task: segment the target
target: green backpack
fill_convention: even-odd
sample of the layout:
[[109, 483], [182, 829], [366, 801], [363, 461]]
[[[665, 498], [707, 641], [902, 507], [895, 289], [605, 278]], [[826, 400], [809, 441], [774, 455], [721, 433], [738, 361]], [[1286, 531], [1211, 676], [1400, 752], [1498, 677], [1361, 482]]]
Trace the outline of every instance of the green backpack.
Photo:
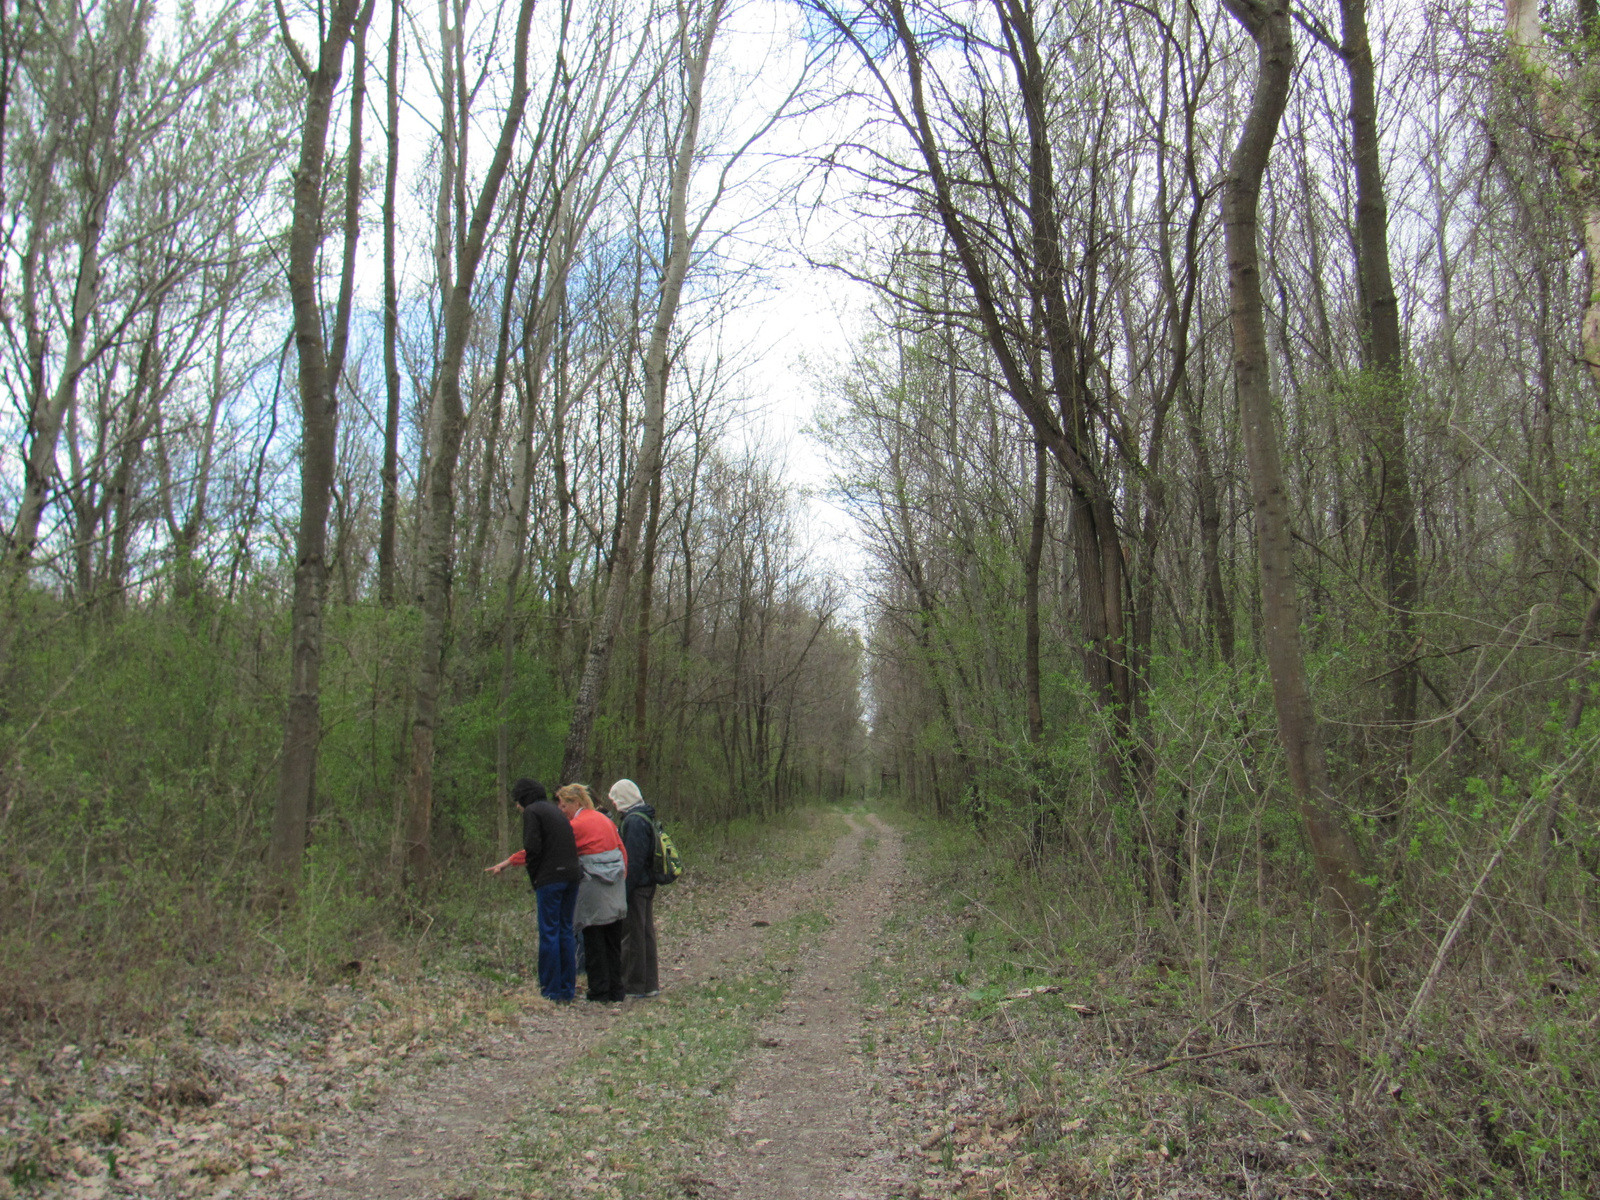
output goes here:
[[681, 858], [671, 838], [659, 821], [650, 819], [654, 841], [654, 846], [650, 866], [651, 881], [656, 884], [670, 884], [676, 881], [683, 872]]

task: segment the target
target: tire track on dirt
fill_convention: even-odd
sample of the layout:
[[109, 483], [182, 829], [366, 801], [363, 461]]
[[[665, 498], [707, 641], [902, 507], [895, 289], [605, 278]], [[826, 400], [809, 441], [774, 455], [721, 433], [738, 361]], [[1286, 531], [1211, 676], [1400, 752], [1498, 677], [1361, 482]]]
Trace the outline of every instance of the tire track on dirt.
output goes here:
[[[538, 1001], [511, 1033], [479, 1039], [472, 1057], [396, 1081], [372, 1112], [349, 1112], [325, 1124], [319, 1139], [284, 1167], [280, 1179], [258, 1181], [244, 1194], [277, 1200], [447, 1200], [472, 1193], [457, 1182], [490, 1166], [499, 1134], [537, 1105], [558, 1100], [549, 1093], [555, 1076], [648, 1002], [631, 1002], [624, 1008], [578, 1001], [568, 1007]], [[757, 885], [730, 896], [727, 913], [706, 932], [686, 937], [675, 953], [665, 946], [662, 967], [668, 997], [675, 986], [691, 986], [732, 971], [760, 954], [768, 927], [810, 908], [829, 907], [840, 879], [856, 874], [868, 828], [847, 817], [850, 830], [839, 838], [822, 867], [777, 885]], [[888, 829], [870, 817], [875, 833]]]
[[811, 1200], [885, 1191], [882, 1174], [897, 1152], [875, 1136], [869, 1089], [871, 1080], [858, 1052], [865, 1021], [859, 996], [858, 976], [869, 963], [902, 873], [902, 844], [898, 832], [874, 815], [867, 815], [868, 829], [879, 841], [863, 882], [835, 893], [828, 908], [833, 922], [777, 1013], [758, 1033], [758, 1045], [735, 1091], [731, 1122], [733, 1144], [715, 1183], [720, 1193], [744, 1200]]

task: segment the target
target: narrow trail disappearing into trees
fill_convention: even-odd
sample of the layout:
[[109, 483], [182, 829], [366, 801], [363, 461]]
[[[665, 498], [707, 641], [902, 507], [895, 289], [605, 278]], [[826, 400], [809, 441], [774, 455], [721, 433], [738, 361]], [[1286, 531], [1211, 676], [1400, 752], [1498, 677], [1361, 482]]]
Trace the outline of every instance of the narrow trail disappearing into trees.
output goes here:
[[[891, 889], [901, 872], [901, 843], [898, 834], [873, 814], [866, 818], [879, 843], [862, 882], [837, 890], [831, 910], [832, 924], [820, 946], [816, 947], [774, 1019], [760, 1032], [758, 1046], [735, 1094], [732, 1123], [745, 1151], [732, 1159], [720, 1184], [741, 1200], [786, 1200], [847, 1194], [856, 1161], [870, 1153], [867, 1077], [854, 1048], [858, 1045], [862, 1020], [856, 976], [866, 965], [891, 902]], [[863, 829], [852, 819], [852, 834], [840, 844], [859, 853]], [[893, 1148], [887, 1148], [871, 1162], [877, 1167], [893, 1157]], [[865, 1178], [854, 1181], [861, 1188], [870, 1186]]]
[[[832, 921], [794, 975], [796, 982], [776, 1015], [762, 1028], [734, 1095], [729, 1144], [717, 1181], [703, 1181], [719, 1195], [772, 1198], [838, 1196], [852, 1170], [860, 1175], [866, 1158], [868, 1081], [855, 1051], [861, 1019], [855, 975], [868, 961], [901, 866], [900, 836], [871, 814], [862, 822], [854, 818], [820, 869], [742, 895], [713, 927], [678, 946], [663, 944], [663, 986], [692, 987], [740, 969], [760, 956], [768, 928], [802, 911], [825, 911]], [[537, 1122], [539, 1110], [583, 1098], [559, 1093], [561, 1071], [636, 1016], [644, 1002], [617, 1008], [580, 1001], [567, 1008], [544, 1007], [523, 1017], [513, 1030], [481, 1042], [478, 1055], [396, 1085], [373, 1112], [352, 1112], [335, 1122], [275, 1180], [261, 1180], [249, 1194], [303, 1200], [375, 1199], [428, 1200], [476, 1195], [470, 1181], [495, 1168], [500, 1134], [514, 1123]], [[887, 1149], [870, 1162], [885, 1166], [896, 1150]]]

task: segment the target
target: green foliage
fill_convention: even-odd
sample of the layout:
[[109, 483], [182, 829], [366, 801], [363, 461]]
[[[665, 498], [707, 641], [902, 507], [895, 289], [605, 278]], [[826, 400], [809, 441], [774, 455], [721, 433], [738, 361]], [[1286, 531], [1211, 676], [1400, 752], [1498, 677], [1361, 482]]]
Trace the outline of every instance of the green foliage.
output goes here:
[[[438, 744], [435, 783], [436, 826], [453, 835], [456, 845], [477, 851], [494, 844], [498, 811], [496, 788], [497, 734], [500, 710], [500, 655], [495, 647], [492, 669], [487, 661], [474, 662], [462, 671], [462, 684], [443, 708]], [[546, 662], [524, 649], [515, 654], [506, 711], [511, 714], [507, 750], [511, 778], [527, 775], [549, 781], [557, 778], [570, 708]]]
[[[198, 981], [267, 972], [318, 980], [401, 944], [476, 945], [485, 969], [507, 976], [521, 969], [515, 939], [484, 935], [486, 913], [525, 912], [528, 900], [519, 878], [486, 881], [481, 868], [499, 855], [495, 770], [501, 659], [498, 637], [466, 638], [456, 647], [443, 700], [435, 766], [435, 854], [439, 872], [424, 896], [402, 892], [393, 857], [409, 760], [408, 697], [420, 629], [414, 610], [360, 605], [330, 607], [325, 628], [317, 789], [300, 890], [281, 907], [263, 885], [262, 854], [273, 816], [287, 674], [287, 618], [270, 596], [246, 596], [230, 604], [201, 591], [189, 602], [131, 607], [113, 619], [74, 614], [31, 592], [27, 617], [41, 635], [18, 644], [0, 740], [0, 1019], [49, 1017], [81, 1024], [155, 1018], [173, 991]], [[676, 749], [684, 762], [701, 762], [700, 792], [652, 794], [683, 851], [690, 875], [714, 862], [741, 862], [748, 844], [802, 842], [806, 824], [769, 811], [757, 820], [748, 798], [732, 798], [703, 730], [690, 730]], [[530, 638], [513, 660], [508, 751], [512, 774], [556, 778], [569, 704], [553, 667]], [[607, 735], [621, 741], [632, 728], [614, 721]]]

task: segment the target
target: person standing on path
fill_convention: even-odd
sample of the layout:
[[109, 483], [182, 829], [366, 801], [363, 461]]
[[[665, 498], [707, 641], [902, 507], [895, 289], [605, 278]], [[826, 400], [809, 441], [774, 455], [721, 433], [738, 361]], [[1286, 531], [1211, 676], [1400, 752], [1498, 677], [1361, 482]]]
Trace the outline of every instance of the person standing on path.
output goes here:
[[622, 940], [627, 908], [625, 888], [626, 856], [616, 826], [595, 808], [594, 802], [585, 784], [569, 784], [557, 790], [556, 802], [572, 824], [582, 875], [574, 921], [574, 931], [580, 935], [588, 980], [587, 997], [588, 1001], [620, 1003], [626, 999], [622, 976]]
[[523, 849], [485, 870], [497, 876], [508, 867], [524, 861], [535, 894], [539, 935], [538, 970], [541, 994], [557, 1003], [569, 1003], [575, 996], [576, 969], [573, 923], [581, 873], [572, 826], [538, 781], [524, 777], [512, 784], [512, 798], [523, 813]]
[[622, 816], [621, 837], [628, 865], [626, 875], [627, 916], [622, 947], [623, 984], [630, 998], [650, 998], [659, 995], [659, 982], [656, 932], [653, 919], [653, 905], [657, 886], [652, 871], [656, 839], [653, 807], [645, 803], [637, 785], [629, 779], [619, 779], [609, 790], [609, 798]]

